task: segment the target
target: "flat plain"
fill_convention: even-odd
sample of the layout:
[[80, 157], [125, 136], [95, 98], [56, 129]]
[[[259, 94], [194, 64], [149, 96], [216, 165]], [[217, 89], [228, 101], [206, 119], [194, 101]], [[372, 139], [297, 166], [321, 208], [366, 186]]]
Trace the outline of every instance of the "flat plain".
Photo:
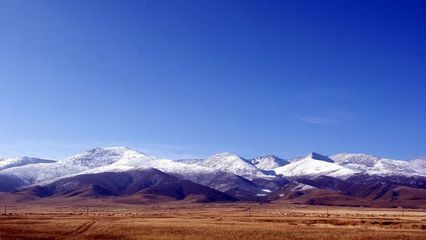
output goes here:
[[285, 204], [250, 204], [246, 203], [196, 204], [178, 203], [180, 204], [123, 205], [91, 205], [69, 206], [21, 205], [2, 207], [0, 217], [0, 239], [185, 239], [189, 240], [202, 239], [219, 239], [223, 240], [252, 239], [313, 239], [317, 240], [328, 239], [426, 239], [426, 210], [340, 207], [313, 206]]

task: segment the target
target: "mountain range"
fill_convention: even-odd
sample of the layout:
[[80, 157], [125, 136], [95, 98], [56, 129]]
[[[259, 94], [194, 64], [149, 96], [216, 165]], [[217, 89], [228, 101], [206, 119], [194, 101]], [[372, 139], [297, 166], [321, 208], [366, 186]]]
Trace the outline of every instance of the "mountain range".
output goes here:
[[291, 159], [282, 159], [272, 155], [263, 156], [252, 159], [247, 159], [231, 153], [219, 153], [204, 159], [180, 159], [176, 160], [153, 157], [126, 147], [108, 147], [91, 149], [83, 153], [60, 160], [51, 160], [27, 157], [9, 158], [0, 159], [0, 201], [27, 202], [55, 202], [80, 201], [86, 199], [127, 203], [147, 203], [167, 201], [212, 202], [247, 201], [252, 202], [279, 202], [303, 204], [388, 207], [410, 207], [421, 208], [426, 207], [426, 159], [417, 159], [406, 161], [389, 159], [363, 154], [340, 153], [332, 156], [325, 156], [314, 152], [302, 157]]

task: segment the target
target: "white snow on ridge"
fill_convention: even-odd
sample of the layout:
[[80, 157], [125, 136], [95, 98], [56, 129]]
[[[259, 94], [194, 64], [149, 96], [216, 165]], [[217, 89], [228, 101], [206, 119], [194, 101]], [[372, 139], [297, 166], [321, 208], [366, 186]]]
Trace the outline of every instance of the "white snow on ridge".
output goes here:
[[[96, 163], [102, 163], [97, 167], [93, 167], [81, 173], [83, 174], [107, 172], [118, 172], [150, 168], [154, 168], [167, 173], [182, 175], [186, 175], [196, 173], [211, 173], [216, 172], [215, 170], [194, 164], [189, 164], [167, 159], [163, 159], [145, 155], [145, 154], [126, 148], [103, 148], [109, 151], [113, 150], [113, 153], [108, 153], [106, 157], [100, 154], [98, 158], [94, 158]], [[86, 157], [84, 157], [84, 162], [86, 162]], [[90, 161], [90, 155], [87, 159]]]
[[418, 159], [410, 160], [409, 163], [410, 166], [417, 172], [425, 176], [426, 176], [426, 158], [420, 158]]
[[374, 166], [380, 159], [381, 158], [365, 154], [360, 154], [344, 153], [341, 153], [330, 156], [331, 160], [332, 159], [337, 163], [343, 165], [352, 165], [352, 167], [357, 168], [362, 171], [370, 167], [374, 167]]
[[42, 163], [32, 164], [16, 167], [9, 168], [1, 171], [0, 170], [0, 174], [8, 175], [17, 177], [24, 181], [25, 183], [29, 185], [46, 181], [51, 179], [55, 179], [67, 176], [67, 175], [74, 174], [81, 172], [88, 169], [87, 167], [76, 166], [60, 161], [52, 163]]
[[74, 175], [87, 174], [93, 174], [105, 172], [121, 172], [153, 168], [169, 174], [183, 178], [215, 189], [221, 191], [226, 191], [233, 187], [233, 181], [244, 183], [239, 177], [233, 174], [202, 166], [195, 164], [188, 164], [177, 161], [166, 159], [137, 159], [133, 158], [130, 162], [129, 159], [121, 159], [111, 164], [81, 172]]
[[217, 170], [249, 178], [250, 179], [257, 177], [269, 177], [267, 175], [246, 160], [234, 154], [230, 153], [222, 153], [211, 156], [200, 163], [199, 165]]
[[339, 178], [345, 178], [354, 175], [360, 171], [353, 170], [336, 164], [331, 162], [322, 160], [314, 159], [312, 153], [306, 157], [299, 160], [293, 162], [287, 165], [274, 169], [274, 170], [277, 175], [281, 175], [285, 177], [300, 177], [305, 176], [310, 177], [323, 176], [321, 175]]
[[208, 179], [215, 175], [219, 171], [214, 169], [194, 164], [188, 164], [166, 159], [161, 159], [149, 156], [131, 149], [119, 147], [113, 148], [98, 148], [79, 154], [58, 162], [42, 164], [35, 164], [19, 167], [7, 169], [0, 172], [0, 174], [10, 175], [18, 177], [24, 180], [28, 185], [37, 184], [45, 184], [53, 182], [63, 178], [84, 174], [93, 174], [107, 172], [123, 172], [142, 169], [154, 168], [169, 174], [178, 175], [195, 182], [199, 182], [206, 179], [199, 179], [204, 178]]
[[125, 160], [116, 162], [109, 165], [104, 166], [96, 168], [90, 169], [81, 173], [82, 174], [87, 174], [107, 172], [119, 172], [135, 170], [142, 169], [153, 168], [157, 169], [166, 173], [175, 174], [185, 176], [193, 174], [212, 173], [216, 172], [215, 170], [193, 164], [188, 164], [177, 162], [167, 159], [152, 159], [148, 161], [141, 159], [132, 159], [132, 161]]
[[383, 175], [381, 176], [396, 175], [410, 176], [419, 175], [426, 175], [426, 172], [422, 170], [421, 166], [417, 165], [415, 161], [408, 161], [389, 159], [377, 157], [365, 154], [356, 154], [341, 153], [329, 157], [334, 160], [339, 165], [371, 175]]
[[[0, 174], [15, 176], [21, 179], [28, 184], [34, 184], [54, 181], [63, 178], [76, 175], [92, 169], [101, 168], [120, 161], [126, 163], [130, 163], [134, 161], [140, 163], [144, 161], [150, 161], [154, 159], [136, 151], [123, 147], [113, 147], [109, 148], [97, 148], [71, 157], [64, 160], [50, 163], [40, 163], [10, 168], [0, 171]], [[122, 170], [126, 170], [131, 169], [122, 167]]]
[[113, 163], [119, 161], [123, 163], [132, 164], [132, 162], [140, 163], [142, 159], [142, 161], [150, 161], [155, 159], [155, 157], [148, 156], [144, 154], [131, 149], [126, 147], [109, 147], [105, 148], [96, 148], [80, 154], [68, 158], [64, 161], [73, 165], [86, 167], [91, 168], [106, 166]]
[[8, 168], [24, 166], [29, 164], [46, 163], [52, 163], [56, 161], [52, 160], [49, 160], [36, 158], [28, 157], [18, 157], [14, 158], [6, 158], [0, 159], [0, 171]]
[[258, 169], [265, 170], [272, 170], [278, 167], [284, 166], [285, 165], [289, 163], [285, 160], [279, 158], [273, 155], [266, 155], [268, 156], [264, 156], [256, 158], [252, 160], [251, 159], [251, 163], [257, 167]]
[[403, 161], [388, 159], [362, 154], [350, 154], [342, 153], [327, 157], [316, 153], [312, 153], [305, 157], [292, 160], [288, 162], [271, 155], [250, 160], [245, 159], [232, 153], [223, 153], [214, 155], [206, 159], [172, 160], [153, 157], [125, 147], [111, 147], [107, 148], [96, 148], [60, 161], [54, 161], [28, 157], [0, 159], [0, 174], [18, 177], [28, 184], [37, 184], [55, 181], [62, 178], [83, 174], [109, 172], [122, 172], [139, 169], [154, 168], [169, 174], [178, 175], [195, 182], [211, 183], [215, 181], [214, 177], [223, 174], [232, 179], [236, 175], [247, 179], [275, 177], [274, 173], [286, 177], [314, 177], [322, 175], [344, 179], [358, 173], [387, 176], [393, 175], [416, 176], [426, 176], [426, 159], [419, 159], [408, 161]]

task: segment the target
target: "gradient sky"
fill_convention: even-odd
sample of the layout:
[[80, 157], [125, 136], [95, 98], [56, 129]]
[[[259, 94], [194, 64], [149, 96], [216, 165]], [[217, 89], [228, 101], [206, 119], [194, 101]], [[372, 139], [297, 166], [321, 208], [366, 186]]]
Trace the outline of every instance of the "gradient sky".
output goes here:
[[92, 0], [36, 1], [0, 0], [0, 157], [28, 155], [50, 158], [63, 158], [97, 146], [127, 146], [163, 157], [204, 157], [216, 152], [231, 151], [248, 158], [266, 154], [274, 154], [285, 158], [302, 155], [314, 150], [327, 155], [342, 152], [361, 152], [398, 159], [408, 159], [426, 155], [426, 1], [254, 1], [246, 0], [122, 1]]

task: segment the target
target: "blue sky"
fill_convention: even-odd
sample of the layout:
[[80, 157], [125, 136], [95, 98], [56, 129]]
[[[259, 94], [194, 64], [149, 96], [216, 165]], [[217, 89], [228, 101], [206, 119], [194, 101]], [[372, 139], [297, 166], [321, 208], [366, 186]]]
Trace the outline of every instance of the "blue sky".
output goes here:
[[233, 1], [203, 0], [168, 1], [164, 0], [134, 1], [35, 1], [1, 0], [0, 5], [0, 156], [30, 155], [52, 158], [62, 158], [98, 146], [126, 146], [164, 157], [203, 157], [217, 152], [230, 151], [248, 158], [266, 154], [288, 157], [303, 155], [311, 151], [329, 154], [340, 152], [361, 152], [393, 158], [408, 159], [426, 155], [426, 1]]

